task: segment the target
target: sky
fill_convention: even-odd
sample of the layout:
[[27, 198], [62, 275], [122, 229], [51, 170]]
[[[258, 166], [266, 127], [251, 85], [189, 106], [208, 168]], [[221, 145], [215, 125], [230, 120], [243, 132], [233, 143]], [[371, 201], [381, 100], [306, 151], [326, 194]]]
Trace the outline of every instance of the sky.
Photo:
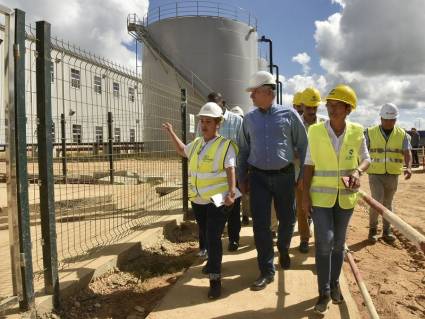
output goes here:
[[[273, 62], [279, 66], [284, 89], [284, 104], [290, 105], [295, 92], [310, 86], [317, 87], [324, 97], [337, 83], [344, 83], [353, 87], [357, 93], [359, 102], [357, 108], [350, 116], [350, 120], [369, 126], [378, 123], [380, 106], [388, 102], [396, 103], [400, 110], [399, 124], [407, 130], [414, 126], [425, 130], [425, 38], [422, 31], [425, 24], [425, 0], [228, 0], [223, 2], [246, 9], [258, 18], [258, 36], [264, 35], [273, 41]], [[149, 7], [153, 8], [173, 1], [167, 0], [26, 0], [2, 0], [6, 6], [20, 8], [27, 12], [27, 22], [33, 22], [43, 19], [52, 23], [52, 33], [81, 47], [131, 68], [135, 68], [134, 44], [126, 29], [127, 13], [136, 13], [142, 17]], [[260, 45], [260, 50], [264, 55], [269, 51], [265, 44]], [[326, 114], [325, 107], [321, 105], [318, 112]]]

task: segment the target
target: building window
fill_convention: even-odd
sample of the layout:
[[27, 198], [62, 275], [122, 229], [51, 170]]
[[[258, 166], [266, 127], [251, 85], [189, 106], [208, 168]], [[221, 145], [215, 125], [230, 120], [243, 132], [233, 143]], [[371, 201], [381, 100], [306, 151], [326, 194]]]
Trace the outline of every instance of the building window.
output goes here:
[[135, 141], [135, 129], [130, 129], [129, 133], [130, 135], [130, 142], [134, 143]]
[[51, 83], [54, 83], [54, 66], [53, 62], [51, 62], [50, 67]]
[[113, 96], [115, 97], [119, 97], [119, 83], [113, 82]]
[[114, 142], [118, 142], [118, 144], [121, 140], [121, 132], [120, 128], [114, 128]]
[[128, 91], [129, 99], [130, 102], [134, 102], [135, 100], [135, 91], [134, 87], [129, 87]]
[[72, 135], [73, 143], [80, 144], [82, 143], [82, 127], [81, 125], [73, 124], [72, 127]]
[[101, 85], [101, 77], [99, 76], [94, 76], [94, 91], [99, 94], [101, 94], [102, 90]]
[[72, 69], [71, 67], [71, 87], [78, 88], [79, 90], [80, 86], [80, 71], [75, 69]]
[[95, 139], [97, 144], [103, 144], [103, 127], [101, 126], [96, 126], [95, 129]]

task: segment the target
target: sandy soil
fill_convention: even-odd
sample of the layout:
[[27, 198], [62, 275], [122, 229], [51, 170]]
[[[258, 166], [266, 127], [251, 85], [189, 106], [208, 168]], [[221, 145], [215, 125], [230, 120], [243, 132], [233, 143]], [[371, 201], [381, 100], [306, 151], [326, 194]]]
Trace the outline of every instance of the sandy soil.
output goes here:
[[[400, 234], [396, 233], [398, 240], [392, 245], [388, 245], [381, 238], [376, 245], [371, 245], [367, 242], [368, 228], [368, 208], [362, 202], [356, 209], [350, 227], [347, 240], [350, 249], [353, 253], [358, 266], [372, 297], [374, 303], [381, 318], [403, 319], [408, 318], [425, 318], [425, 255], [410, 243]], [[394, 202], [394, 210], [403, 219], [422, 233], [425, 233], [425, 197], [423, 196], [425, 187], [425, 174], [414, 174], [410, 181], [406, 181], [401, 178]], [[348, 264], [344, 264], [345, 271], [347, 275], [351, 290], [356, 300], [364, 318], [369, 318], [361, 296]], [[370, 194], [366, 176], [364, 177], [362, 188]]]
[[[120, 269], [116, 269], [91, 283], [88, 288], [77, 295], [62, 302], [63, 308], [58, 315], [62, 318], [130, 318], [134, 319], [143, 318], [150, 312], [188, 267], [196, 261], [197, 241], [196, 237], [197, 229], [193, 222], [184, 223], [168, 232], [165, 238], [161, 238], [153, 246], [144, 248], [141, 256]], [[40, 318], [52, 318], [50, 314]]]

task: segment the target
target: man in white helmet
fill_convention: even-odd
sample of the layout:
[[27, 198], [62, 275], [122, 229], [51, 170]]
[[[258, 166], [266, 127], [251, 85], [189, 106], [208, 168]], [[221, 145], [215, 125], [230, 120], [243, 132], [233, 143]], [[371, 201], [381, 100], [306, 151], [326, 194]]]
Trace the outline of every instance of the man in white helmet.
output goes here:
[[[393, 198], [397, 189], [399, 175], [403, 173], [403, 161], [406, 166], [404, 173], [405, 180], [410, 179], [412, 173], [411, 170], [412, 163], [411, 148], [410, 142], [405, 130], [396, 125], [396, 123], [399, 113], [397, 106], [391, 103], [387, 103], [382, 106], [380, 112], [381, 124], [367, 129], [365, 132], [366, 141], [371, 157], [371, 164], [367, 172], [369, 175], [369, 181], [372, 197], [391, 211]], [[378, 214], [375, 210], [371, 208], [369, 218], [369, 234], [368, 238], [371, 243], [376, 243], [378, 239]], [[383, 240], [391, 244], [396, 239], [392, 233], [390, 223], [384, 219], [383, 222]]]
[[289, 249], [295, 223], [295, 212], [294, 208], [295, 186], [294, 154], [297, 149], [303, 166], [307, 144], [307, 137], [305, 129], [300, 117], [292, 107], [286, 107], [275, 103], [276, 90], [276, 80], [270, 72], [260, 71], [253, 76], [247, 89], [256, 108], [245, 115], [239, 141], [240, 153], [238, 159], [238, 177], [239, 185], [243, 193], [250, 191], [250, 199], [254, 236], [257, 252], [257, 259], [260, 272], [260, 276], [251, 286], [251, 290], [261, 290], [274, 280], [275, 272], [273, 242], [271, 228], [271, 202], [274, 198], [277, 217], [279, 221], [277, 246], [280, 254], [279, 263], [283, 269], [290, 269]]

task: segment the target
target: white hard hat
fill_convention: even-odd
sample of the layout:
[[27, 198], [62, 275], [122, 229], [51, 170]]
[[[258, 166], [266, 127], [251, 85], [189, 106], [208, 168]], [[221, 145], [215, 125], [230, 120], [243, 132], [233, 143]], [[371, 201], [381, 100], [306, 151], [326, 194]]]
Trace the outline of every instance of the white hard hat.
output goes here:
[[202, 106], [197, 116], [203, 116], [215, 118], [221, 118], [223, 117], [223, 113], [221, 108], [217, 103], [213, 102], [208, 102]]
[[381, 108], [380, 113], [380, 117], [383, 119], [387, 119], [389, 120], [398, 118], [399, 112], [398, 108], [395, 104], [391, 103], [385, 103]]
[[266, 71], [257, 71], [251, 78], [249, 83], [249, 87], [245, 90], [248, 92], [252, 91], [253, 89], [258, 88], [264, 85], [276, 85], [276, 80], [271, 73], [270, 73]]
[[231, 110], [231, 112], [236, 114], [242, 117], [244, 116], [244, 112], [241, 107], [237, 106], [234, 106]]

